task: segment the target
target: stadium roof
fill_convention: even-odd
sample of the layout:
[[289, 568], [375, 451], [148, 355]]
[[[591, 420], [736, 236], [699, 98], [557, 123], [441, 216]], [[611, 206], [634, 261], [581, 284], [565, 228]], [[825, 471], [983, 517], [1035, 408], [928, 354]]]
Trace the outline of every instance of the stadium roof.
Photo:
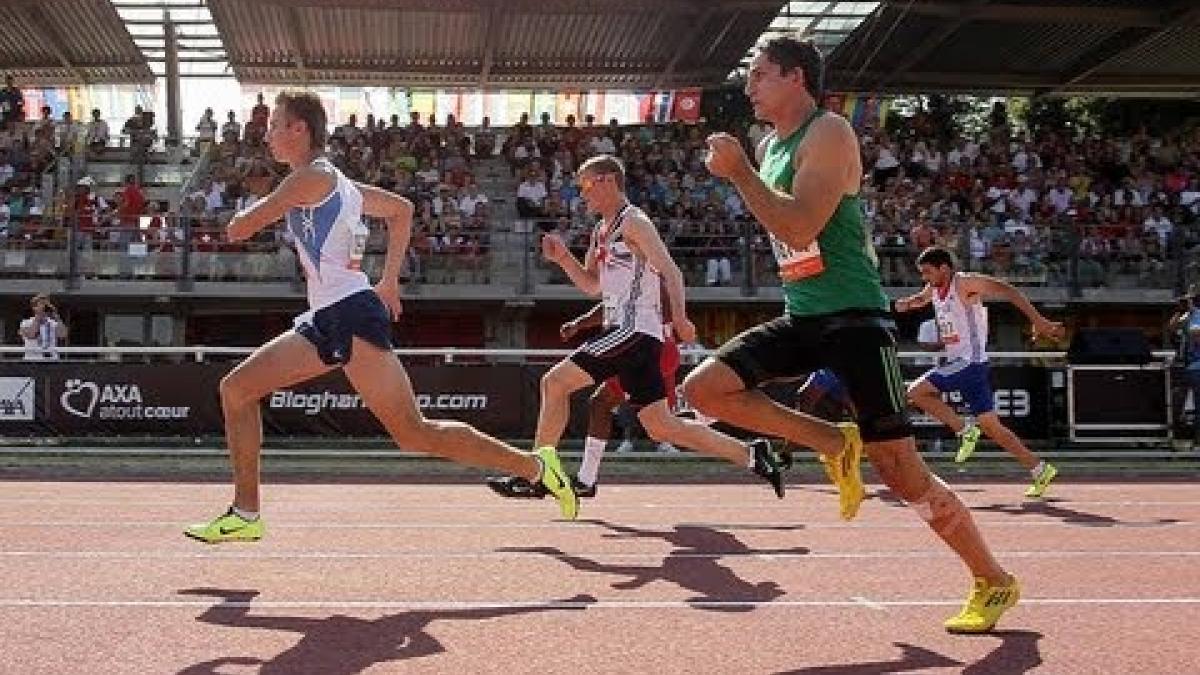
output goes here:
[[[766, 39], [783, 34], [801, 34], [811, 37], [824, 53], [828, 54], [849, 35], [879, 6], [881, 2], [848, 2], [820, 0], [816, 1], [791, 1], [786, 3], [761, 37]], [[749, 51], [741, 63], [747, 66], [751, 55]]]
[[1200, 92], [1200, 2], [1193, 0], [893, 0], [884, 3], [833, 51], [829, 59], [826, 88], [838, 91], [901, 92], [998, 92], [1046, 94], [1159, 94], [1194, 95]]
[[169, 15], [174, 27], [179, 54], [179, 70], [182, 77], [230, 77], [230, 72], [222, 41], [207, 6], [203, 0], [111, 0], [133, 39], [149, 63], [156, 77], [165, 77], [166, 44], [164, 17]]
[[0, 71], [17, 79], [24, 84], [58, 85], [96, 82], [111, 83], [147, 83], [153, 81], [153, 73], [109, 0], [4, 0], [0, 5]]
[[720, 84], [786, 4], [779, 0], [207, 0], [230, 62], [237, 79], [250, 83], [315, 83], [523, 88], [671, 88]]
[[169, 11], [179, 39], [182, 76], [235, 76], [243, 82], [277, 84], [311, 83], [446, 87], [654, 89], [722, 83], [760, 37], [792, 31], [811, 35], [829, 56], [828, 89], [886, 93], [935, 92], [1072, 93], [1200, 95], [1200, 3], [1195, 0], [888, 0], [876, 2], [737, 0], [0, 0], [0, 70], [27, 85], [148, 82], [163, 74], [165, 57], [163, 17]]

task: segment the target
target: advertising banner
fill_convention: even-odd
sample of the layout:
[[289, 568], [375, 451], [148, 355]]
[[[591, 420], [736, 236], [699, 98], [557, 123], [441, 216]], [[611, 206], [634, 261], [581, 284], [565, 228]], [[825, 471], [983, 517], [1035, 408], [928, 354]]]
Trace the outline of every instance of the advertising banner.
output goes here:
[[[146, 364], [46, 362], [29, 363], [0, 361], [0, 436], [179, 435], [222, 435], [223, 421], [219, 398], [219, 384], [233, 363], [180, 363]], [[539, 382], [547, 366], [512, 364], [413, 366], [408, 369], [418, 407], [426, 417], [462, 420], [485, 432], [504, 438], [531, 438], [535, 430], [539, 404]], [[352, 437], [384, 436], [383, 428], [339, 370], [311, 381], [276, 391], [263, 398], [264, 431], [269, 435]], [[1015, 433], [1026, 439], [1050, 439], [1052, 414], [1047, 370], [1038, 366], [993, 366], [992, 382], [996, 412]], [[568, 438], [579, 438], [585, 429], [588, 390], [574, 396]], [[1161, 402], [1163, 397], [1162, 374], [1145, 379], [1146, 395], [1131, 393], [1125, 398]], [[919, 436], [926, 437], [949, 434], [933, 419], [913, 412], [913, 422]], [[767, 391], [781, 403], [793, 404], [795, 385], [773, 386]], [[1090, 399], [1078, 396], [1077, 407], [1103, 409], [1103, 397]], [[921, 366], [909, 365], [903, 371], [909, 382], [924, 372]], [[956, 394], [945, 397], [961, 413], [967, 413]], [[1077, 410], [1077, 415], [1088, 416], [1087, 410]]]
[[[526, 386], [524, 368], [518, 365], [501, 364], [485, 366], [415, 366], [408, 369], [418, 407], [423, 415], [432, 419], [442, 418], [460, 420], [491, 434], [506, 437], [527, 435], [528, 418], [537, 412], [537, 389]], [[386, 432], [339, 370], [303, 384], [273, 392], [263, 401], [264, 431], [269, 434], [292, 435], [380, 436]]]
[[[78, 437], [93, 435], [136, 435], [181, 436], [220, 435], [224, 431], [218, 384], [234, 365], [230, 363], [172, 363], [158, 364], [10, 362], [0, 364], [0, 436], [36, 435]], [[426, 417], [462, 420], [488, 433], [504, 437], [531, 436], [537, 416], [538, 379], [544, 370], [512, 364], [493, 365], [415, 366], [408, 369], [418, 408]], [[265, 432], [274, 435], [383, 436], [383, 428], [339, 370], [305, 383], [273, 392], [261, 401]]]
[[38, 365], [34, 370], [42, 374], [42, 422], [56, 435], [68, 436], [141, 434], [170, 435], [202, 435], [220, 428], [221, 414], [217, 387], [228, 366], [221, 364], [187, 363], [154, 365], [146, 364], [83, 364], [57, 363]]

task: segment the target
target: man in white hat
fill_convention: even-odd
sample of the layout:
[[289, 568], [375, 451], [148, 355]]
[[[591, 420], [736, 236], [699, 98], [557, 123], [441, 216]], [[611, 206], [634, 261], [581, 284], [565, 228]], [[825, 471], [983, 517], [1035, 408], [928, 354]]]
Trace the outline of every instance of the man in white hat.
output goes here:
[[73, 204], [72, 214], [74, 219], [73, 226], [81, 249], [90, 250], [97, 223], [97, 215], [107, 208], [105, 200], [94, 192], [95, 180], [89, 176], [85, 176], [77, 181]]

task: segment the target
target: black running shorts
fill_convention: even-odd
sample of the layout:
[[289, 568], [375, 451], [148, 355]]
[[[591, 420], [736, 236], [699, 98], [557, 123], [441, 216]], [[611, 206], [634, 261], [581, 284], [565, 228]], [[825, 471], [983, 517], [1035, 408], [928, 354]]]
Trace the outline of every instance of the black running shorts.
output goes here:
[[829, 368], [843, 384], [853, 402], [864, 441], [871, 442], [901, 439], [913, 435], [906, 408], [906, 391], [897, 359], [894, 321], [885, 313], [862, 310], [808, 317], [786, 315], [752, 328], [733, 338], [717, 351], [715, 358], [729, 367], [739, 376], [746, 388], [753, 388], [772, 381], [796, 379], [823, 368]]
[[647, 334], [613, 326], [579, 347], [569, 358], [574, 363], [587, 373], [598, 383], [615, 376], [633, 405], [645, 406], [666, 398], [666, 389], [660, 366], [660, 361], [663, 345], [661, 341]]

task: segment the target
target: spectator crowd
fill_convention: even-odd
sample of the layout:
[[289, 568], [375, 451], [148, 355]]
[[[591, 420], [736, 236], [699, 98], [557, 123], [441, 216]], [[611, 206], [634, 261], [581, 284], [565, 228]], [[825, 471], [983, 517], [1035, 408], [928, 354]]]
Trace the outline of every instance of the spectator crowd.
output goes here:
[[[1089, 137], [1064, 130], [1014, 131], [1007, 113], [998, 105], [986, 130], [944, 139], [923, 111], [890, 131], [869, 127], [859, 130], [865, 176], [860, 197], [886, 283], [900, 286], [919, 283], [911, 261], [922, 248], [936, 244], [957, 251], [963, 266], [1026, 283], [1064, 284], [1074, 263], [1081, 286], [1171, 286], [1172, 261], [1194, 252], [1200, 241], [1200, 127], [1136, 132], [1127, 137]], [[692, 284], [712, 286], [773, 282], [771, 248], [736, 191], [704, 169], [706, 124], [600, 125], [591, 115], [556, 126], [546, 113], [533, 125], [527, 116], [498, 134], [485, 117], [480, 127], [468, 130], [450, 115], [443, 124], [414, 112], [406, 120], [350, 116], [329, 135], [328, 156], [352, 179], [405, 195], [417, 206], [407, 276], [418, 279], [438, 278], [450, 265], [485, 283], [493, 234], [509, 225], [497, 206], [512, 201], [518, 218], [515, 228], [559, 232], [577, 252], [586, 247], [590, 228], [575, 175], [576, 167], [595, 154], [614, 154], [626, 163], [628, 196], [654, 219]], [[0, 243], [11, 246], [62, 245], [63, 228], [41, 221], [47, 210], [67, 216], [88, 248], [171, 252], [184, 244], [180, 216], [188, 219], [194, 251], [276, 253], [288, 235], [275, 228], [239, 245], [222, 241], [219, 230], [229, 213], [253, 204], [280, 182], [285, 169], [272, 160], [265, 138], [270, 108], [261, 96], [244, 123], [228, 110], [222, 123], [210, 108], [195, 126], [200, 169], [169, 218], [163, 203], [147, 198], [137, 176], [128, 176], [117, 191], [101, 196], [86, 176], [57, 204], [43, 205], [37, 179], [63, 152], [103, 156], [111, 135], [98, 109], [84, 125], [65, 114], [55, 121], [45, 108], [39, 121], [26, 121], [23, 100], [10, 80], [0, 94]], [[479, 162], [501, 162], [516, 184], [515, 194], [486, 194], [479, 184]], [[154, 143], [154, 117], [138, 108], [121, 129], [133, 149]], [[749, 150], [770, 131], [755, 122], [738, 133]], [[212, 255], [212, 279], [266, 270], [221, 269]], [[386, 235], [376, 227], [367, 253], [381, 253]]]

